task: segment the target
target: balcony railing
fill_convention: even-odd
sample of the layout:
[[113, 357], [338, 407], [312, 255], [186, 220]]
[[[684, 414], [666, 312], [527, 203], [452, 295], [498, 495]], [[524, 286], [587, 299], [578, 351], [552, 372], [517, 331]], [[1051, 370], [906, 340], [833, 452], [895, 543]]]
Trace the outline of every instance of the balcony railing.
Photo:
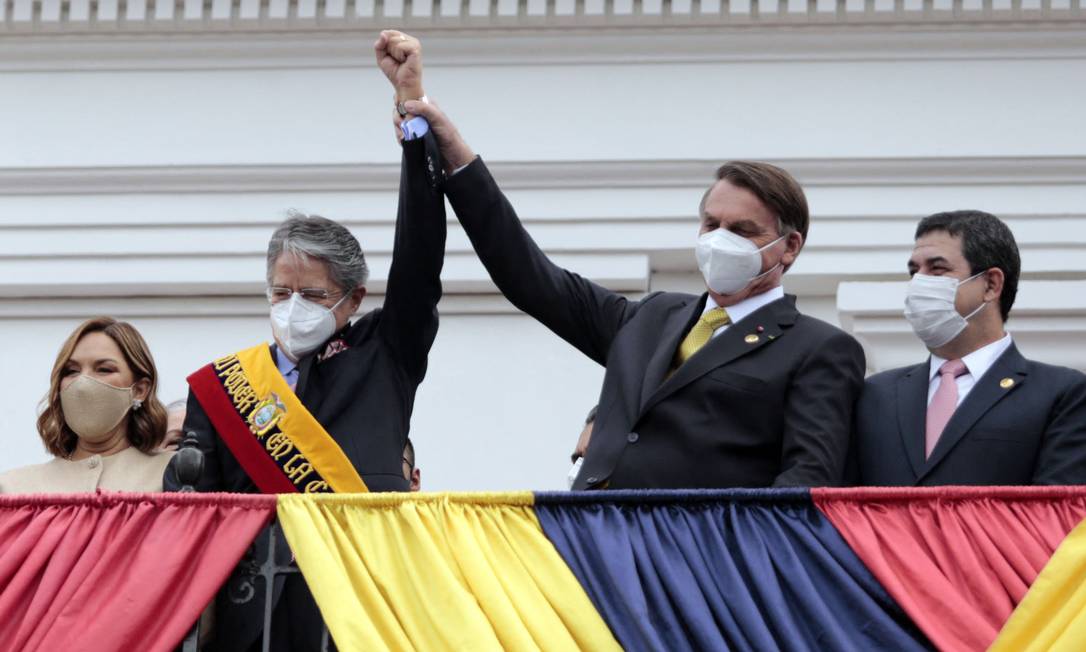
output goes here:
[[[230, 601], [233, 605], [242, 605], [250, 603], [258, 594], [263, 593], [262, 652], [269, 652], [272, 638], [274, 615], [274, 593], [275, 579], [280, 576], [299, 574], [300, 570], [293, 559], [287, 564], [276, 563], [277, 546], [282, 539], [281, 529], [277, 523], [273, 523], [259, 535], [265, 540], [268, 551], [268, 558], [262, 562], [257, 561], [254, 552], [256, 545], [250, 547], [249, 551], [239, 564], [238, 571], [218, 598]], [[179, 648], [179, 652], [197, 652], [200, 648], [199, 642], [202, 637], [202, 618], [194, 625]], [[336, 649], [330, 638], [328, 627], [324, 626], [321, 633], [320, 650], [324, 652]]]
[[[1047, 649], [1086, 622], [1086, 597], [1077, 593], [1086, 556], [1086, 487], [907, 487], [404, 494], [246, 495], [228, 494], [96, 494], [0, 496], [0, 649], [72, 649], [90, 639], [99, 651], [175, 648], [211, 597], [244, 604], [263, 599], [263, 620], [245, 623], [271, 631], [270, 589], [278, 577], [299, 578], [286, 555], [274, 555], [280, 526], [332, 637], [342, 649], [717, 649], [744, 646], [760, 649], [987, 649], [1009, 652], [1033, 643]], [[180, 475], [187, 484], [200, 475], [200, 453], [182, 449]], [[200, 634], [193, 631], [181, 646], [192, 650]], [[255, 540], [259, 554], [243, 554]], [[279, 563], [253, 564], [259, 556]]]

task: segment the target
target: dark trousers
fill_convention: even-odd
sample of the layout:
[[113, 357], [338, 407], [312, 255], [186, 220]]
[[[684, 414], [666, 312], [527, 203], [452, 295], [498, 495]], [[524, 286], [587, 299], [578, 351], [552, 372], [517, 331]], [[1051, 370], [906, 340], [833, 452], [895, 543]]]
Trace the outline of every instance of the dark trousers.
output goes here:
[[[283, 589], [272, 615], [269, 649], [273, 652], [322, 652], [321, 646], [324, 623], [314, 599], [300, 573], [285, 575]], [[216, 635], [215, 640], [209, 645], [209, 649], [224, 652], [236, 652], [228, 649], [232, 644], [221, 641], [223, 637]], [[263, 633], [246, 648], [248, 652], [262, 652]], [[329, 637], [328, 651], [336, 649]]]

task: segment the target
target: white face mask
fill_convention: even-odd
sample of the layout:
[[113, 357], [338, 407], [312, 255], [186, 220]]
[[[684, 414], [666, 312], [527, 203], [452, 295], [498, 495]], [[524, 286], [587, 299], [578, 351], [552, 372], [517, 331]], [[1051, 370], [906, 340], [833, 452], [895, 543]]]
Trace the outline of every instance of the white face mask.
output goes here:
[[567, 488], [572, 489], [583, 463], [583, 457], [579, 457], [573, 464], [567, 475]]
[[332, 308], [311, 302], [294, 293], [289, 300], [282, 301], [271, 306], [271, 319], [273, 332], [278, 342], [287, 356], [294, 361], [315, 350], [329, 338], [336, 331], [336, 321], [333, 312], [349, 295], [345, 294]]
[[919, 339], [930, 349], [936, 349], [948, 343], [958, 336], [968, 325], [968, 320], [987, 305], [987, 301], [964, 317], [959, 314], [955, 306], [956, 294], [960, 285], [968, 282], [984, 274], [982, 272], [960, 281], [955, 277], [915, 274], [910, 282], [906, 293], [904, 314]]
[[761, 248], [748, 239], [722, 228], [700, 235], [696, 247], [696, 256], [698, 264], [707, 285], [711, 290], [724, 295], [733, 294], [744, 289], [752, 282], [772, 272], [779, 267], [779, 263], [763, 273], [759, 273], [762, 265], [761, 252], [783, 239], [785, 234]]

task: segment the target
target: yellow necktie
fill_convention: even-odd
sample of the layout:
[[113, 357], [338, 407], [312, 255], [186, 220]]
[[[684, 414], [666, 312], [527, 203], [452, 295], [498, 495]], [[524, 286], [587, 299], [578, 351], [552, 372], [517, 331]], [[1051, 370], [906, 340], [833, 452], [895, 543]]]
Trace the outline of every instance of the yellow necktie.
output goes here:
[[730, 318], [724, 308], [718, 307], [703, 314], [683, 340], [676, 354], [676, 368], [684, 363], [707, 343], [716, 329], [730, 323]]

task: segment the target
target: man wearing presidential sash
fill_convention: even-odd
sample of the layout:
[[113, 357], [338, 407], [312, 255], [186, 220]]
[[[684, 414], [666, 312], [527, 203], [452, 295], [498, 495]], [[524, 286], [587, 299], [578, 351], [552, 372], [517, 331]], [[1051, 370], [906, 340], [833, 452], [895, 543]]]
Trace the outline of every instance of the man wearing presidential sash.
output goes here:
[[[432, 135], [416, 122], [415, 131], [404, 136], [399, 204], [393, 252], [383, 306], [351, 322], [366, 296], [367, 265], [358, 241], [344, 226], [319, 216], [293, 215], [277, 228], [269, 241], [266, 265], [273, 344], [262, 343], [214, 360], [189, 376], [190, 393], [184, 431], [195, 433], [206, 462], [197, 490], [253, 493], [407, 491], [410, 487], [401, 470], [416, 390], [425, 376], [428, 354], [438, 328], [437, 310], [446, 234], [444, 203], [432, 171], [443, 170]], [[320, 649], [321, 617], [299, 573], [276, 579], [271, 649], [296, 650]], [[236, 605], [238, 578], [233, 578], [217, 600], [213, 649], [234, 650], [260, 649], [264, 605], [261, 590], [243, 605]], [[407, 59], [406, 38], [383, 35], [376, 45], [378, 60], [397, 86], [399, 102], [423, 98], [418, 65]], [[284, 540], [278, 538], [276, 561], [287, 564], [291, 557]], [[170, 467], [164, 479], [167, 490], [180, 489], [175, 469]], [[254, 553], [258, 563], [269, 557], [265, 542]]]

